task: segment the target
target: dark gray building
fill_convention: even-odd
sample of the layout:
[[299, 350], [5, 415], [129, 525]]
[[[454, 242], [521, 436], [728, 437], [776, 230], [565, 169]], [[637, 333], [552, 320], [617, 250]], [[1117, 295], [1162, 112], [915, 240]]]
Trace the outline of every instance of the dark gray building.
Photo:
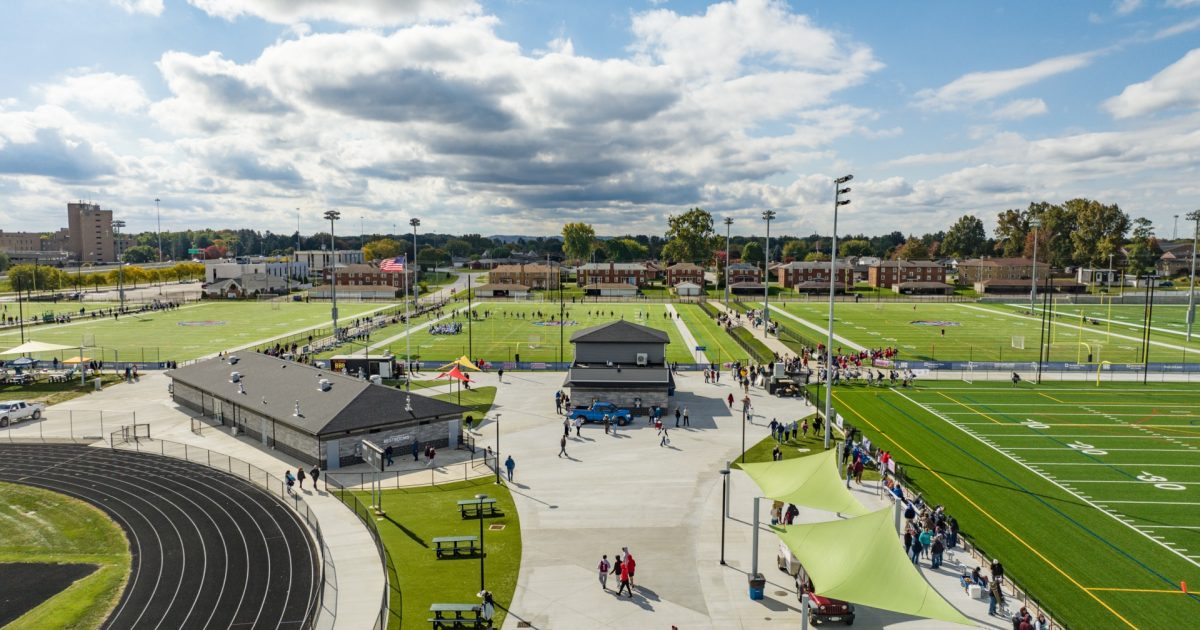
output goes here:
[[330, 470], [361, 461], [360, 442], [364, 438], [407, 454], [414, 441], [420, 444], [454, 448], [460, 445], [464, 414], [468, 411], [465, 407], [386, 386], [254, 352], [201, 361], [170, 371], [172, 399], [179, 405], [261, 441], [263, 446], [280, 450], [310, 465], [315, 464]]
[[669, 340], [668, 333], [649, 327], [620, 320], [578, 331], [570, 337], [574, 347], [574, 360], [564, 384], [569, 389], [573, 405], [587, 405], [594, 401], [609, 402], [632, 409], [637, 414], [643, 414], [653, 407], [666, 408], [674, 391], [674, 383], [670, 368], [665, 361], [665, 347]]

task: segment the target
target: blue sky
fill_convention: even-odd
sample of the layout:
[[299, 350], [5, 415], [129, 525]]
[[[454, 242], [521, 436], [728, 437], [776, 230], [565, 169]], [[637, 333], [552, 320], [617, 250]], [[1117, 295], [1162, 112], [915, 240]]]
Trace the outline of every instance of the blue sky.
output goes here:
[[7, 0], [0, 13], [0, 227], [49, 231], [65, 223], [65, 202], [87, 198], [119, 212], [135, 230], [152, 228], [155, 198], [161, 198], [164, 228], [245, 227], [290, 232], [299, 209], [306, 230], [320, 229], [319, 215], [331, 207], [379, 232], [416, 215], [435, 232], [555, 234], [565, 220], [588, 220], [603, 234], [662, 233], [669, 214], [697, 205], [734, 219], [737, 233], [761, 232], [760, 210], [777, 208], [785, 234], [829, 230], [830, 178], [854, 172], [852, 201], [838, 222], [847, 233], [936, 232], [968, 212], [990, 223], [1002, 209], [1083, 196], [1118, 203], [1132, 215], [1154, 219], [1160, 236], [1172, 236], [1174, 215], [1200, 208], [1200, 0], [1119, 0], [1115, 2], [783, 2], [770, 0], [589, 2], [438, 0]]

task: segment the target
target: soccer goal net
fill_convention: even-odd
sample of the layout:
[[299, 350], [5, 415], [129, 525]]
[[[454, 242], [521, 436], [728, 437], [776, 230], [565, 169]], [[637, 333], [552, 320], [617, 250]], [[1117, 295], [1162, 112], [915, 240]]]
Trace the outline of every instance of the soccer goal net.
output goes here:
[[1023, 350], [1025, 349], [1025, 336], [1012, 336], [1011, 344], [1011, 348]]

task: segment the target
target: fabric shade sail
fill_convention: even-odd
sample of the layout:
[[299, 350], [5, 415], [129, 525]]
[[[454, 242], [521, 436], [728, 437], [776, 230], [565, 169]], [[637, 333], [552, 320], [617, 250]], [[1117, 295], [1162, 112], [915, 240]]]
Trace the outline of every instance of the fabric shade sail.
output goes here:
[[885, 508], [866, 515], [848, 519], [773, 528], [807, 571], [817, 594], [862, 605], [919, 617], [969, 625], [975, 625], [943, 598], [924, 578], [903, 550], [895, 529], [892, 508]]
[[78, 347], [33, 341], [28, 342], [1, 352], [0, 355], [17, 355], [68, 350], [77, 348]]
[[471, 382], [469, 376], [462, 372], [456, 364], [450, 371], [438, 375], [437, 380], [446, 377], [465, 382]]
[[849, 491], [837, 471], [837, 449], [832, 449], [817, 454], [780, 461], [746, 464], [741, 467], [759, 487], [765, 497], [807, 507], [854, 516], [862, 515], [870, 512]]

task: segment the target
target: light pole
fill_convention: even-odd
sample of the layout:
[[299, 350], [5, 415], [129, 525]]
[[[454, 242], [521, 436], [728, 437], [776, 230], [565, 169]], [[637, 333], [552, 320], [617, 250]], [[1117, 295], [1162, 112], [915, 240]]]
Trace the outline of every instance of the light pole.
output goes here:
[[113, 231], [118, 269], [119, 312], [123, 312], [124, 308], [123, 269], [124, 264], [121, 259], [119, 230], [127, 224], [122, 220], [115, 220], [111, 223]]
[[413, 295], [415, 301], [417, 297], [417, 291], [415, 285], [417, 278], [419, 275], [419, 263], [417, 263], [417, 258], [418, 254], [417, 247], [417, 229], [421, 224], [420, 218], [413, 218], [408, 222], [413, 229], [413, 244], [414, 250], [413, 261], [415, 274], [414, 281]]
[[769, 236], [770, 222], [778, 216], [774, 210], [766, 210], [762, 212], [762, 217], [766, 223], [766, 232], [764, 252], [764, 298], [763, 321], [763, 329], [764, 337], [768, 336], [769, 330], [769, 279], [770, 241]]
[[496, 452], [495, 459], [496, 485], [501, 483], [500, 471], [499, 469], [500, 463], [499, 457], [500, 455], [500, 433], [499, 422], [501, 415], [500, 413], [496, 413], [494, 417], [494, 421], [496, 428]]
[[834, 322], [834, 308], [836, 284], [837, 242], [837, 220], [839, 207], [850, 203], [850, 199], [842, 199], [840, 195], [847, 194], [852, 190], [848, 187], [844, 188], [840, 187], [854, 178], [851, 173], [834, 180], [835, 188], [835, 201], [833, 215], [833, 227], [830, 256], [830, 283], [827, 328], [827, 342], [825, 352], [826, 371], [825, 376], [825, 397], [824, 406], [825, 414], [823, 444], [823, 449], [829, 449], [831, 438], [832, 408], [832, 381], [833, 369], [832, 352], [834, 340], [833, 328]]
[[1180, 215], [1177, 214], [1173, 215], [1174, 221], [1173, 233], [1172, 240], [1177, 240], [1178, 236], [1178, 223]]
[[406, 298], [406, 332], [405, 336], [406, 346], [405, 385], [406, 391], [411, 392], [411, 374], [412, 370], [411, 347], [411, 318], [416, 310], [416, 260], [416, 230], [420, 223], [419, 218], [412, 218], [409, 223], [413, 228], [413, 237], [414, 253], [413, 260], [408, 262], [412, 269], [412, 274], [407, 266], [404, 271], [406, 279], [406, 289], [411, 289], [413, 297], [411, 312], [409, 308], [410, 303]]
[[724, 508], [727, 504], [728, 498], [728, 487], [730, 470], [727, 466], [719, 471], [722, 476], [722, 505], [721, 528], [721, 548], [720, 565], [726, 565], [725, 556], [725, 537], [727, 514], [724, 513]]
[[748, 398], [744, 398], [742, 402], [743, 409], [742, 410], [743, 421], [742, 426], [742, 451], [740, 460], [743, 465], [745, 463], [746, 445], [745, 447], [746, 437], [746, 427], [748, 414], [747, 411], [747, 404]]
[[733, 221], [732, 217], [726, 217], [724, 220], [727, 230], [725, 266], [725, 281], [724, 300], [727, 311], [729, 307], [730, 290], [729, 285], [729, 266], [731, 262], [730, 257], [730, 232]]
[[[1113, 266], [1113, 262], [1114, 254], [1110, 252], [1109, 257], [1109, 263], [1108, 268], [1106, 274], [1106, 293], [1111, 293], [1111, 286], [1112, 274], [1114, 271]], [[1110, 297], [1110, 305], [1111, 303], [1111, 295]]]
[[338, 338], [338, 329], [337, 325], [338, 315], [336, 296], [336, 246], [334, 233], [336, 220], [340, 219], [340, 212], [333, 210], [329, 210], [324, 213], [324, 218], [329, 220], [331, 229], [330, 240], [330, 256], [329, 260], [331, 297], [332, 309], [331, 307], [332, 329], [335, 340]]
[[1031, 276], [1030, 313], [1034, 312], [1036, 298], [1037, 284], [1037, 257], [1039, 235], [1038, 232], [1042, 224], [1040, 218], [1033, 218], [1030, 222], [1030, 226], [1034, 232], [1034, 241], [1033, 256]]
[[156, 215], [157, 229], [156, 233], [157, 237], [158, 258], [157, 262], [161, 264], [162, 262], [161, 224], [160, 203], [160, 198], [155, 198], [156, 208]]
[[482, 509], [484, 502], [488, 497], [486, 494], [476, 494], [474, 498], [479, 502], [478, 509], [480, 546], [480, 592], [485, 591], [485, 567], [484, 563], [485, 559], [484, 544], [484, 530], [483, 523], [484, 521]]
[[1200, 239], [1200, 210], [1195, 210], [1187, 214], [1186, 218], [1195, 222], [1195, 227], [1193, 237], [1193, 243], [1190, 268], [1190, 277], [1188, 303], [1188, 308], [1186, 316], [1187, 328], [1187, 341], [1190, 342], [1192, 338], [1192, 330], [1195, 318], [1195, 295], [1196, 273], [1197, 249], [1197, 239]]

